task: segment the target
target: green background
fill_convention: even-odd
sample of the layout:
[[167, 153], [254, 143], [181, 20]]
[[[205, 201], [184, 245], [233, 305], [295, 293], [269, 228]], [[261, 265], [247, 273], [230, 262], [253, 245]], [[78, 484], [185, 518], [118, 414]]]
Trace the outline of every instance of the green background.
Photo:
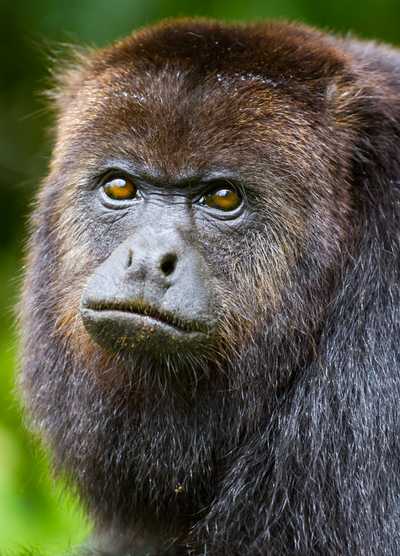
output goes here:
[[24, 429], [14, 384], [17, 365], [16, 332], [13, 316], [23, 269], [22, 256], [27, 220], [38, 183], [45, 174], [50, 148], [48, 129], [51, 122], [40, 93], [49, 85], [48, 68], [53, 55], [62, 50], [60, 43], [102, 45], [129, 33], [134, 29], [164, 17], [188, 15], [199, 15], [225, 19], [246, 19], [279, 18], [301, 20], [326, 29], [342, 32], [352, 31], [359, 36], [400, 43], [400, 0], [324, 0], [209, 0], [186, 2], [182, 0], [70, 0], [66, 2], [47, 0], [0, 0], [0, 193], [1, 205], [0, 228], [0, 508], [0, 556], [19, 554], [23, 547], [36, 550], [49, 555], [63, 552], [83, 540], [89, 528], [77, 503], [59, 482], [55, 483], [51, 477], [48, 460]]

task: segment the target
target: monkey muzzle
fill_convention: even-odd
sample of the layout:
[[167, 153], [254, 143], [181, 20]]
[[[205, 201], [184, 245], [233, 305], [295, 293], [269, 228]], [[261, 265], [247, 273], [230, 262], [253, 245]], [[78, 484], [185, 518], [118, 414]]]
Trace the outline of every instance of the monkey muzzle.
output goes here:
[[205, 262], [198, 252], [169, 234], [165, 237], [148, 233], [134, 239], [129, 239], [117, 248], [92, 274], [84, 290], [81, 301], [81, 314], [86, 330], [99, 345], [114, 350], [142, 348], [153, 350], [172, 351], [192, 348], [210, 341], [215, 324], [215, 316], [213, 312], [212, 287]]

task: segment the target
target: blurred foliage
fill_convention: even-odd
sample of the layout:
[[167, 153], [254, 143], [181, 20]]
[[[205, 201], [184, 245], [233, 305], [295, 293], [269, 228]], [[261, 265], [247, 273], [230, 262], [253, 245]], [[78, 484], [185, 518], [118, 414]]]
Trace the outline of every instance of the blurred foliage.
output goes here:
[[0, 0], [1, 43], [0, 48], [1, 77], [0, 98], [0, 193], [2, 213], [0, 220], [0, 370], [1, 374], [0, 403], [0, 555], [17, 554], [20, 549], [38, 549], [49, 554], [59, 554], [80, 541], [87, 534], [88, 528], [77, 503], [60, 484], [52, 481], [47, 457], [40, 451], [24, 428], [15, 390], [16, 336], [13, 314], [18, 295], [22, 262], [22, 249], [27, 219], [40, 178], [45, 175], [50, 145], [47, 129], [50, 123], [48, 113], [39, 93], [48, 85], [49, 52], [57, 52], [59, 43], [104, 44], [129, 33], [134, 29], [163, 17], [196, 15], [227, 19], [285, 18], [299, 20], [331, 30], [346, 32], [350, 30], [359, 35], [395, 43], [400, 42], [400, 0], [336, 0], [332, 3], [313, 0], [196, 0], [189, 1], [179, 0], [73, 0], [63, 3], [52, 0], [12, 0]]

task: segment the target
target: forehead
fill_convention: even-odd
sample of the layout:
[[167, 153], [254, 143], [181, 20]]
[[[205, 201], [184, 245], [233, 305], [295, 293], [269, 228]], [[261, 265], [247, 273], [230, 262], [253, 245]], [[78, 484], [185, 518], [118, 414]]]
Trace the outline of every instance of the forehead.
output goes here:
[[[161, 165], [194, 165], [222, 161], [229, 154], [230, 160], [241, 160], [267, 143], [273, 143], [278, 135], [283, 142], [282, 127], [288, 125], [306, 129], [315, 115], [321, 114], [322, 92], [329, 75], [335, 72], [340, 62], [332, 56], [323, 56], [324, 62], [309, 44], [309, 56], [299, 56], [299, 36], [293, 36], [287, 31], [284, 40], [281, 31], [274, 28], [255, 31], [243, 28], [206, 27], [192, 26], [164, 27], [140, 33], [105, 51], [101, 51], [93, 60], [90, 72], [77, 98], [75, 110], [68, 114], [70, 137], [79, 139], [81, 148], [85, 139], [107, 149], [110, 156], [126, 155], [141, 158], [141, 162]], [[308, 37], [309, 43], [317, 39]]]

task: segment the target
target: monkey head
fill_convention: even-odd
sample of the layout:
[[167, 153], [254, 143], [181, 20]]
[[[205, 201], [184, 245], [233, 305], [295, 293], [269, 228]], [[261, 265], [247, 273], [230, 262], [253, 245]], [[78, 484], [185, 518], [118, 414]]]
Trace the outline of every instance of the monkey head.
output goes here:
[[[56, 99], [58, 110], [58, 134], [50, 176], [42, 194], [44, 204], [51, 203], [57, 261], [49, 271], [53, 273], [56, 332], [78, 354], [86, 353], [89, 359], [101, 352], [131, 358], [187, 361], [188, 367], [199, 361], [228, 359], [248, 347], [257, 335], [269, 333], [272, 346], [284, 340], [290, 347], [294, 330], [312, 326], [314, 307], [308, 307], [307, 317], [297, 301], [289, 308], [294, 296], [318, 298], [318, 291], [327, 287], [328, 275], [347, 227], [348, 193], [343, 184], [350, 139], [334, 121], [340, 117], [339, 99], [333, 93], [343, 61], [333, 54], [312, 55], [306, 64], [294, 61], [293, 41], [306, 32], [293, 27], [275, 55], [277, 27], [253, 27], [250, 45], [247, 28], [226, 29], [218, 24], [180, 23], [177, 28], [166, 25], [146, 30], [109, 49], [93, 54], [63, 75]], [[302, 265], [313, 270], [301, 286], [295, 276]], [[340, 160], [335, 156], [339, 145], [342, 153]]]

